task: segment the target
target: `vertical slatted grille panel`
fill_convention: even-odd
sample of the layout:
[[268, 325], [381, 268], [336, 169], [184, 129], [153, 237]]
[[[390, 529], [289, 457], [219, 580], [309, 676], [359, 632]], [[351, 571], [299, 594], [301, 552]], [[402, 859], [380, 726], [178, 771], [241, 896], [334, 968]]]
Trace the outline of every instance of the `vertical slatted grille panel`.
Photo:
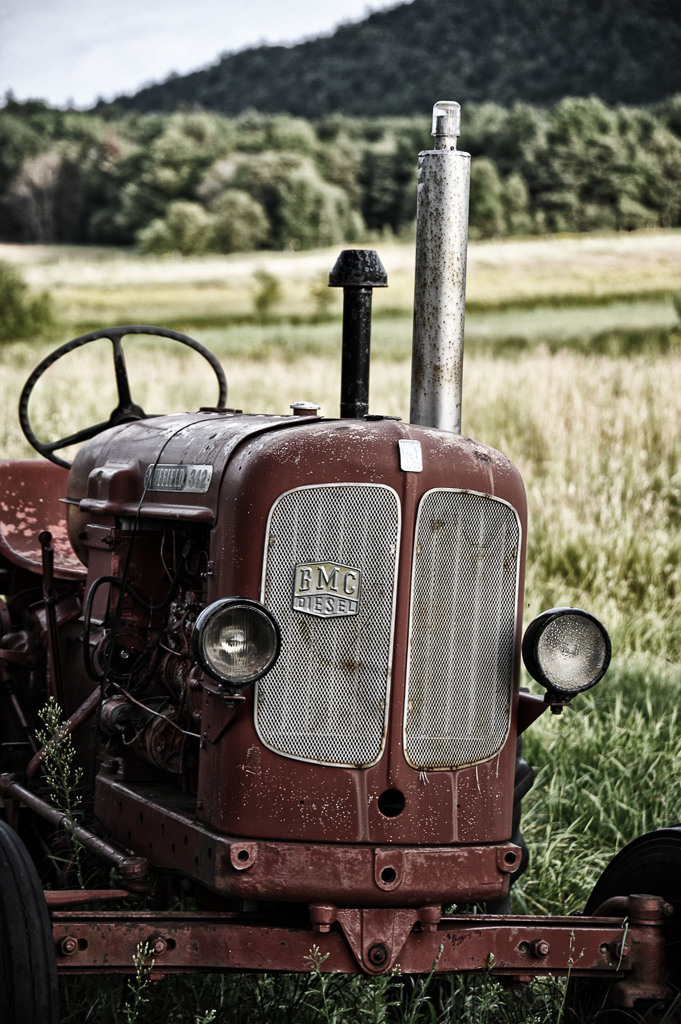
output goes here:
[[[371, 765], [379, 759], [385, 743], [393, 636], [397, 557], [400, 531], [400, 508], [397, 494], [387, 486], [353, 484], [301, 487], [281, 495], [272, 508], [268, 532], [262, 593], [263, 603], [272, 610], [282, 629], [282, 651], [275, 667], [256, 687], [255, 726], [263, 743], [276, 752], [293, 758], [340, 766]], [[342, 613], [356, 606], [343, 602], [343, 593], [357, 586], [357, 606], [351, 615]], [[318, 580], [325, 583], [328, 597], [307, 599]], [[313, 609], [327, 609], [327, 603], [336, 610], [329, 618]], [[345, 571], [359, 574], [348, 577], [350, 585], [343, 587]], [[302, 600], [294, 597], [301, 589], [305, 592]]]
[[444, 489], [429, 491], [423, 498], [418, 513], [413, 570], [409, 660], [404, 721], [405, 754], [409, 763], [420, 770], [443, 769], [478, 763], [493, 757], [503, 745], [509, 725], [514, 652], [520, 533], [518, 515], [509, 504], [484, 494]]

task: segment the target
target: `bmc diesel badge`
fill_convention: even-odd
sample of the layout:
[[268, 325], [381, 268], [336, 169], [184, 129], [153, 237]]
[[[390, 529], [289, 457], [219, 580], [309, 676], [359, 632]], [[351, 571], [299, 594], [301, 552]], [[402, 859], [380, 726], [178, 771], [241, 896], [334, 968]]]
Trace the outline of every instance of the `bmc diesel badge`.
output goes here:
[[297, 565], [295, 571], [293, 610], [319, 617], [329, 617], [350, 616], [358, 613], [360, 603], [361, 573], [358, 569], [330, 562]]

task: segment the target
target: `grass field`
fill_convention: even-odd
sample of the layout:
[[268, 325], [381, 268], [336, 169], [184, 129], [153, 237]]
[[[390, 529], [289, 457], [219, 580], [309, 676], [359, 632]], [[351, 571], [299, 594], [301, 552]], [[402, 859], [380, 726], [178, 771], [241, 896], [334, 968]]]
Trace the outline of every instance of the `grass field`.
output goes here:
[[[681, 292], [681, 232], [486, 243], [470, 248], [467, 350], [463, 402], [463, 431], [505, 451], [519, 466], [527, 486], [530, 514], [526, 618], [553, 604], [583, 605], [604, 620], [613, 636], [613, 666], [605, 681], [560, 718], [545, 716], [527, 735], [525, 753], [538, 770], [538, 781], [525, 803], [524, 829], [533, 864], [514, 892], [516, 908], [528, 912], [566, 913], [581, 908], [600, 870], [623, 844], [643, 831], [681, 820], [679, 701], [681, 634], [681, 329], [671, 296]], [[32, 286], [52, 288], [64, 332], [58, 339], [8, 344], [0, 350], [0, 456], [12, 457], [29, 452], [15, 421], [20, 386], [34, 364], [57, 342], [104, 323], [156, 322], [185, 330], [212, 348], [224, 362], [230, 386], [229, 404], [250, 411], [287, 412], [290, 400], [317, 400], [327, 416], [337, 415], [340, 353], [339, 296], [328, 309], [315, 307], [315, 288], [337, 257], [332, 251], [153, 263], [121, 252], [0, 248], [0, 256], [21, 263]], [[288, 977], [201, 979], [146, 990], [147, 1014], [173, 1021], [429, 1021], [482, 1021], [553, 1024], [562, 1018], [562, 986], [541, 982], [518, 995], [481, 979], [404, 987], [394, 979], [363, 981], [312, 976], [303, 981]], [[391, 280], [390, 290], [375, 294], [371, 411], [408, 417], [412, 247], [377, 246]], [[95, 384], [108, 356], [80, 354], [63, 377], [37, 395], [33, 413], [45, 432], [67, 433], [116, 404]], [[159, 356], [159, 344], [140, 345], [136, 386], [147, 411], [191, 407], [214, 400], [214, 384], [182, 357]], [[287, 296], [263, 324], [252, 316], [252, 277], [263, 266], [280, 280]], [[98, 988], [91, 1019], [129, 1024], [116, 982]], [[80, 988], [65, 987], [65, 1021], [83, 1021]]]

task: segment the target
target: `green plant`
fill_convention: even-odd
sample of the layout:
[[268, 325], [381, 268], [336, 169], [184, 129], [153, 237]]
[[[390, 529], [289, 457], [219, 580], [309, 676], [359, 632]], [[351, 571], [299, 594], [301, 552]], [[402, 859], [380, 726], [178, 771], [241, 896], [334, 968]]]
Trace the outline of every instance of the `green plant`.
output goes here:
[[258, 317], [265, 318], [272, 309], [282, 298], [282, 288], [279, 279], [267, 270], [260, 268], [253, 273], [253, 286], [252, 298], [254, 310]]
[[318, 946], [314, 944], [309, 953], [304, 958], [310, 965], [313, 975], [317, 982], [319, 994], [321, 1001], [321, 1015], [326, 1024], [332, 1024], [339, 1019], [337, 1008], [331, 1009], [330, 988], [334, 976], [323, 973], [322, 968], [330, 953], [322, 954]]
[[42, 746], [41, 756], [46, 779], [55, 805], [62, 811], [73, 851], [74, 860], [79, 886], [85, 888], [83, 872], [83, 848], [79, 842], [76, 833], [76, 818], [81, 800], [79, 790], [83, 777], [83, 772], [77, 763], [77, 756], [71, 734], [67, 730], [62, 718], [62, 711], [55, 698], [51, 696], [39, 714], [45, 728], [37, 730], [37, 737]]
[[139, 942], [132, 960], [136, 971], [134, 978], [128, 981], [128, 987], [129, 995], [124, 1007], [125, 1024], [135, 1024], [139, 1021], [144, 1021], [147, 1015], [141, 1016], [149, 1001], [149, 989], [154, 962], [150, 944]]
[[49, 293], [45, 291], [37, 295], [31, 294], [19, 271], [9, 263], [0, 260], [0, 342], [5, 341], [39, 337], [54, 327], [55, 319], [53, 301]]
[[435, 986], [431, 984], [443, 952], [443, 945], [441, 944], [429, 975], [425, 977], [410, 978], [406, 981], [401, 993], [402, 997], [400, 1003], [400, 1024], [418, 1024], [426, 1016], [432, 1020], [434, 1011], [433, 995]]

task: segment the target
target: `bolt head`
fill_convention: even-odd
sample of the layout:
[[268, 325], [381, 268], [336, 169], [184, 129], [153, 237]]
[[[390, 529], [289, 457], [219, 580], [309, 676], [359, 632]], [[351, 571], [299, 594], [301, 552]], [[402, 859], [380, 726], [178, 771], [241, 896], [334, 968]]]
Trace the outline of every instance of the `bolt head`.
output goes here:
[[544, 939], [537, 939], [532, 944], [532, 952], [535, 957], [544, 958], [548, 956], [550, 952], [550, 944]]
[[375, 967], [380, 967], [384, 966], [388, 959], [388, 952], [386, 946], [382, 943], [376, 943], [369, 948], [367, 958], [370, 964]]

